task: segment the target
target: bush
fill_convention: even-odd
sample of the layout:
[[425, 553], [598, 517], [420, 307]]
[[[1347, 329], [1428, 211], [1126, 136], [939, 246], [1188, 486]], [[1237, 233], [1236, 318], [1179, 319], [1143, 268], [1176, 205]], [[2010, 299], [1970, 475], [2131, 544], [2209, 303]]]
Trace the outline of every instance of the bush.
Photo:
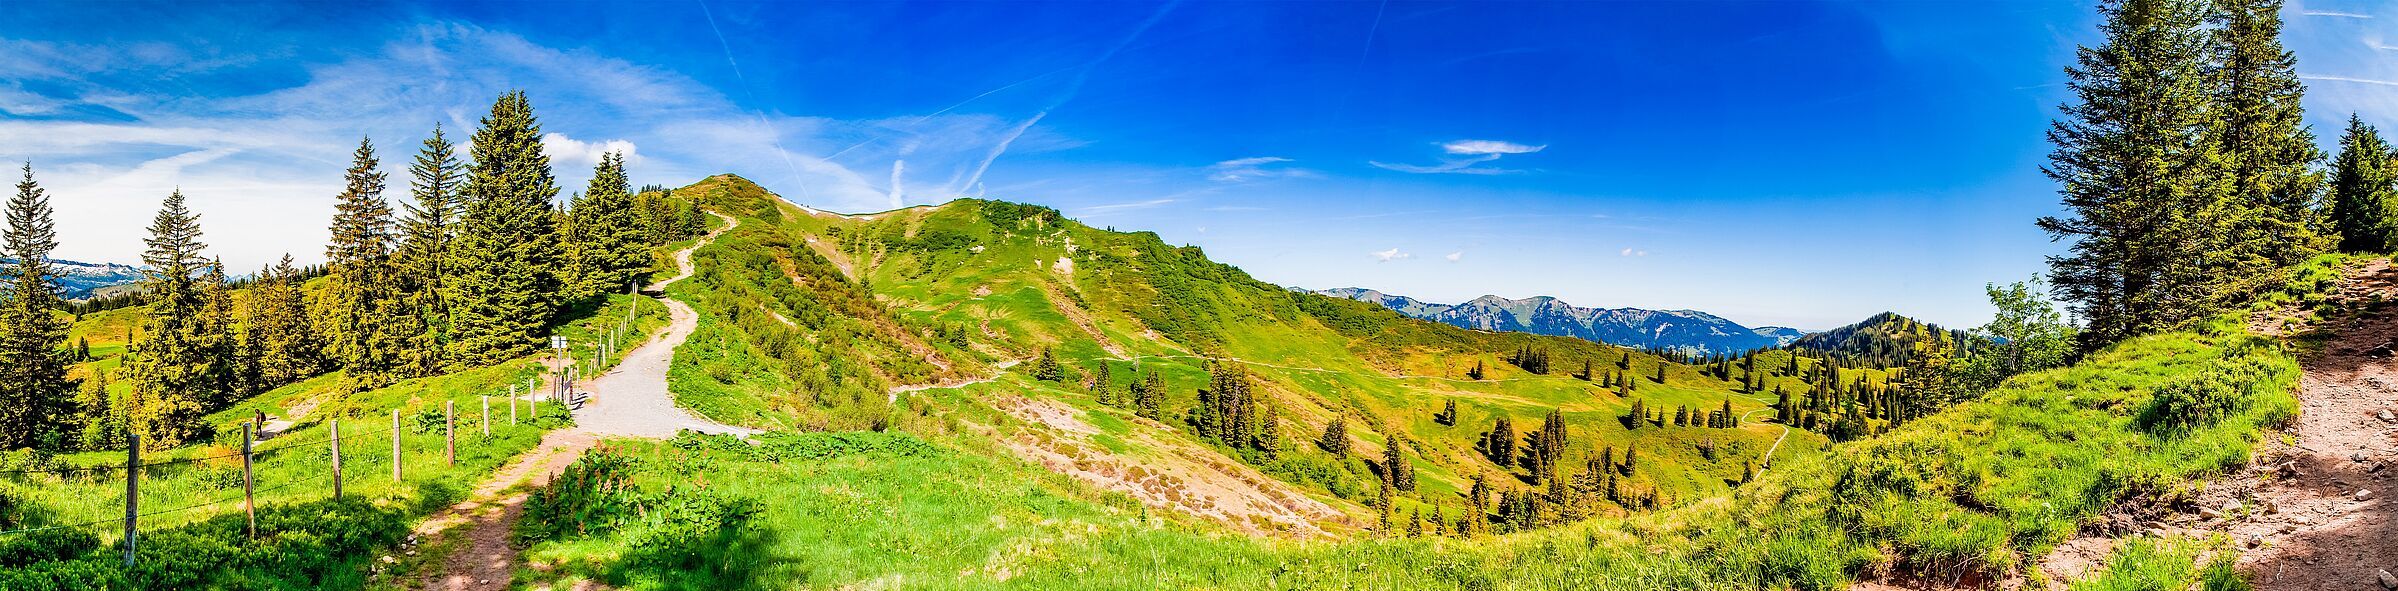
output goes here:
[[2136, 419], [2136, 423], [2142, 430], [2155, 435], [2174, 435], [2209, 426], [2248, 407], [2266, 376], [2265, 370], [2253, 364], [2234, 361], [2219, 362], [2206, 370], [2173, 378], [2156, 388], [2150, 399]]

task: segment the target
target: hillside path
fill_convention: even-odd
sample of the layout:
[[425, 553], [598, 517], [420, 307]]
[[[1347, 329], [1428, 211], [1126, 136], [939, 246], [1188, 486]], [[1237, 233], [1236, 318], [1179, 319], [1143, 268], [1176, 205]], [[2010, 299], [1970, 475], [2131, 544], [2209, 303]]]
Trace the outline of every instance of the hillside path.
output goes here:
[[600, 377], [584, 381], [578, 388], [592, 393], [574, 414], [576, 426], [548, 433], [537, 448], [516, 458], [460, 502], [418, 526], [413, 539], [429, 539], [441, 535], [455, 536], [459, 543], [443, 557], [440, 571], [413, 579], [411, 588], [450, 591], [498, 591], [510, 588], [515, 568], [523, 561], [509, 539], [532, 488], [542, 486], [605, 437], [671, 438], [681, 430], [741, 435], [755, 434], [753, 430], [703, 420], [674, 405], [666, 383], [673, 352], [696, 329], [697, 313], [686, 304], [663, 295], [664, 287], [693, 275], [692, 253], [739, 224], [734, 218], [710, 211], [728, 223], [675, 254], [679, 272], [648, 287], [669, 310], [670, 324], [646, 343], [630, 351], [618, 365]]
[[2270, 438], [2249, 470], [2201, 496], [2200, 506], [2230, 515], [2208, 529], [2224, 532], [2244, 546], [2238, 564], [2260, 591], [2388, 591], [2398, 584], [2398, 509], [2391, 475], [2398, 471], [2398, 384], [2398, 305], [2398, 270], [2386, 259], [2377, 259], [2348, 269], [2332, 299], [2345, 313], [2315, 328], [2332, 335], [2320, 351], [2305, 357], [2299, 396], [2302, 413], [2287, 432], [2295, 442], [2284, 446], [2281, 438]]

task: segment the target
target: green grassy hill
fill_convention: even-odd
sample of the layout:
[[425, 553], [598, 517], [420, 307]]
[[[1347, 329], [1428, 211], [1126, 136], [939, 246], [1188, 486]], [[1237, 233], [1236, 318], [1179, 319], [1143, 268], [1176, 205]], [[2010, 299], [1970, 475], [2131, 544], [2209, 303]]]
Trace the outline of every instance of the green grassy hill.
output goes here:
[[[1004, 433], [1096, 431], [1074, 440], [1111, 453], [1085, 462], [1144, 463], [1149, 446], [1109, 442], [1143, 440], [1201, 446], [1182, 417], [1197, 404], [1211, 358], [1238, 363], [1279, 416], [1286, 447], [1271, 459], [1219, 445], [1204, 445], [1291, 485], [1363, 523], [1373, 523], [1381, 449], [1393, 433], [1405, 437], [1421, 486], [1401, 508], [1446, 504], [1453, 515], [1476, 475], [1506, 483], [1525, 471], [1486, 460], [1475, 445], [1499, 416], [1530, 433], [1552, 409], [1567, 418], [1570, 443], [1560, 472], [1571, 476], [1604, 450], [1641, 450], [1631, 487], [1654, 491], [1664, 504], [1719, 495], [1767, 459], [1820, 454], [1823, 438], [1770, 423], [1771, 388], [1745, 393], [1740, 372], [1727, 379], [1644, 353], [1575, 339], [1472, 331], [1407, 318], [1369, 304], [1300, 293], [1261, 282], [1190, 247], [1167, 246], [1154, 235], [1093, 229], [1042, 207], [974, 200], [864, 215], [835, 215], [794, 207], [742, 178], [717, 176], [672, 193], [742, 219], [741, 226], [698, 253], [700, 276], [674, 289], [702, 306], [702, 326], [676, 367], [677, 396], [711, 418], [756, 426], [860, 429], [897, 425], [952, 432], [995, 428]], [[1624, 418], [1636, 400], [1670, 418], [1678, 406], [1709, 412], [1730, 403], [1740, 428], [1632, 426]], [[1164, 413], [1150, 421], [1117, 402], [1129, 382], [1152, 371], [1166, 383]], [[1345, 419], [1365, 461], [1336, 458], [1309, 443], [1336, 417]], [[1024, 365], [1002, 372], [1000, 365], [1035, 357], [1051, 350], [1073, 378], [1035, 384]], [[1541, 376], [1507, 364], [1506, 355], [1527, 346], [1549, 352], [1553, 370]], [[991, 386], [890, 394], [893, 387], [952, 384], [997, 375]], [[1014, 413], [990, 411], [993, 396], [1027, 396]], [[1460, 409], [1454, 425], [1434, 419], [1450, 401]], [[1599, 385], [1615, 372], [1634, 385], [1628, 390]], [[1486, 372], [1479, 381], [1464, 376], [1478, 362]], [[1042, 456], [1058, 449], [1018, 449], [1019, 455]], [[1586, 359], [1599, 376], [1577, 379]], [[1797, 380], [1774, 365], [1772, 381]], [[1110, 384], [1094, 384], [1103, 366]]]

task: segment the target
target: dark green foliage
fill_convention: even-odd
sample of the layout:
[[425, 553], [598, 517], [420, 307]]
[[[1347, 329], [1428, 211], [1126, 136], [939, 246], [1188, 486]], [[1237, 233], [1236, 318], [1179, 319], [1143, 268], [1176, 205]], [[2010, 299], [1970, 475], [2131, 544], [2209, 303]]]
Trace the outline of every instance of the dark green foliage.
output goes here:
[[1557, 478], [1557, 466], [1569, 444], [1565, 421], [1561, 411], [1553, 410], [1544, 419], [1539, 429], [1527, 435], [1521, 451], [1521, 458], [1516, 462], [1528, 471], [1534, 483], [1548, 482]]
[[4, 236], [5, 254], [16, 261], [0, 272], [0, 449], [31, 447], [54, 449], [65, 448], [72, 433], [66, 429], [76, 384], [67, 377], [70, 352], [62, 349], [69, 328], [52, 313], [62, 302], [49, 259], [58, 242], [46, 193], [35, 181], [29, 163], [14, 195], [6, 204]]
[[1387, 439], [1382, 460], [1382, 467], [1386, 484], [1396, 491], [1405, 492], [1414, 492], [1417, 486], [1414, 466], [1406, 459], [1404, 449], [1407, 443], [1403, 436], [1393, 434]]
[[1162, 404], [1164, 385], [1161, 377], [1154, 371], [1149, 371], [1143, 379], [1130, 385], [1130, 394], [1138, 416], [1155, 420], [1162, 417]]
[[1029, 369], [1031, 377], [1037, 380], [1056, 382], [1063, 382], [1067, 378], [1065, 368], [1056, 358], [1050, 349], [1044, 348], [1041, 353], [1034, 361]]
[[1500, 414], [1494, 421], [1493, 427], [1484, 434], [1477, 447], [1485, 458], [1501, 466], [1508, 466], [1514, 462], [1518, 445], [1518, 437], [1509, 417]]
[[2391, 146], [2381, 137], [2377, 130], [2352, 113], [2348, 128], [2341, 140], [2341, 150], [2333, 166], [2329, 220], [2339, 235], [2339, 249], [2348, 252], [2381, 253], [2392, 251], [2398, 244], [2398, 162], [2393, 161]]
[[392, 212], [383, 197], [386, 175], [380, 171], [371, 143], [363, 139], [354, 153], [353, 166], [345, 173], [346, 187], [338, 197], [326, 254], [331, 277], [325, 289], [319, 330], [329, 338], [332, 358], [339, 363], [351, 389], [364, 390], [384, 386], [400, 377], [404, 349], [410, 337], [424, 331], [414, 323], [422, 320], [403, 309], [395, 271], [389, 259], [394, 245]]
[[574, 202], [568, 217], [568, 252], [574, 275], [568, 294], [570, 298], [581, 299], [608, 293], [625, 293], [638, 277], [647, 271], [652, 261], [648, 236], [632, 197], [622, 153], [611, 152], [603, 155], [586, 190]]
[[148, 228], [150, 235], [145, 241], [145, 287], [151, 299], [144, 327], [145, 339], [132, 345], [126, 369], [133, 384], [134, 405], [138, 410], [129, 415], [130, 427], [141, 435], [144, 446], [161, 449], [206, 437], [208, 428], [200, 420], [223, 396], [217, 365], [224, 335], [209, 320], [204, 270], [210, 264], [201, 256], [199, 216], [189, 210], [180, 191], [170, 194]]
[[1195, 436], [1237, 449], [1270, 451], [1269, 438], [1265, 436], [1265, 417], [1268, 412], [1264, 398], [1253, 393], [1253, 385], [1246, 371], [1235, 363], [1217, 361], [1210, 364], [1210, 385], [1198, 392], [1198, 402], [1187, 417]]
[[456, 237], [449, 252], [451, 324], [448, 362], [453, 366], [485, 365], [531, 353], [543, 339], [560, 301], [563, 264], [552, 200], [559, 192], [542, 148], [541, 129], [522, 91], [501, 96], [472, 138], [473, 163], [461, 191], [462, 206]]
[[260, 270], [246, 289], [245, 319], [242, 323], [244, 344], [257, 350], [260, 362], [257, 387], [269, 389], [296, 382], [321, 373], [326, 368], [325, 345], [318, 332], [310, 327], [309, 314], [300, 285], [307, 279], [302, 271], [294, 267], [290, 255], [285, 255], [277, 265]]
[[1550, 353], [1545, 349], [1526, 345], [1515, 352], [1508, 357], [1508, 362], [1530, 373], [1544, 375], [1550, 371]]
[[424, 329], [409, 337], [402, 361], [408, 376], [434, 375], [444, 365], [450, 328], [449, 311], [450, 259], [461, 202], [460, 192], [464, 166], [454, 157], [454, 147], [437, 124], [430, 137], [425, 140], [410, 167], [412, 203], [403, 203], [405, 216], [399, 221], [400, 239], [395, 257], [398, 285], [408, 309], [419, 317], [414, 323]]
[[1351, 442], [1348, 435], [1344, 418], [1336, 417], [1327, 424], [1325, 429], [1316, 441], [1317, 446], [1337, 458], [1347, 458], [1351, 451]]
[[1457, 424], [1458, 416], [1458, 408], [1455, 400], [1447, 400], [1444, 409], [1433, 416], [1436, 423], [1445, 426], [1453, 426]]

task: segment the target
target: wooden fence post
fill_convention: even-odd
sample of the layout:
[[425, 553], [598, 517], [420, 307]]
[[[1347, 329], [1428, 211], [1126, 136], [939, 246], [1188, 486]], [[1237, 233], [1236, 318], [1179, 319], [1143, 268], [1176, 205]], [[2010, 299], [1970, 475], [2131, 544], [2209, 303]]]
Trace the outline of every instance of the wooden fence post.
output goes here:
[[342, 463], [339, 424], [338, 418], [328, 422], [330, 446], [331, 470], [331, 481], [333, 498], [338, 499], [342, 496]]
[[480, 397], [481, 409], [480, 419], [482, 435], [486, 437], [490, 436], [490, 407], [487, 394]]
[[244, 507], [248, 523], [248, 532], [250, 539], [255, 540], [257, 531], [255, 508], [253, 460], [255, 423], [245, 423], [243, 429], [242, 452]]
[[454, 401], [445, 401], [444, 419], [445, 423], [445, 451], [446, 461], [449, 466], [455, 466], [455, 434]]
[[128, 449], [126, 465], [126, 504], [123, 543], [125, 554], [124, 559], [127, 567], [132, 567], [135, 562], [137, 537], [138, 507], [138, 486], [140, 471], [140, 457], [139, 450], [141, 443], [139, 434], [128, 431], [127, 435]]
[[[394, 409], [391, 414], [391, 438], [392, 459], [391, 470], [392, 480], [395, 485], [402, 481], [402, 452], [400, 410]], [[395, 495], [398, 491], [396, 485], [393, 490]]]

